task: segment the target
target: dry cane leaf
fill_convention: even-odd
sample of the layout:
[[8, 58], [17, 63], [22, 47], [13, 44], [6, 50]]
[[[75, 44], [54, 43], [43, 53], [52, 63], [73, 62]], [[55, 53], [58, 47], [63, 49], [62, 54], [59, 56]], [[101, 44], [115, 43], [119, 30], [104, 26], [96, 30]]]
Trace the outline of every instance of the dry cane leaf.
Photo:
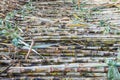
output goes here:
[[0, 13], [0, 18], [4, 18], [6, 16], [2, 13]]
[[73, 15], [76, 19], [80, 19], [77, 14], [73, 14]]
[[86, 24], [82, 24], [78, 23], [79, 24], [66, 24], [67, 27], [83, 27], [88, 26]]

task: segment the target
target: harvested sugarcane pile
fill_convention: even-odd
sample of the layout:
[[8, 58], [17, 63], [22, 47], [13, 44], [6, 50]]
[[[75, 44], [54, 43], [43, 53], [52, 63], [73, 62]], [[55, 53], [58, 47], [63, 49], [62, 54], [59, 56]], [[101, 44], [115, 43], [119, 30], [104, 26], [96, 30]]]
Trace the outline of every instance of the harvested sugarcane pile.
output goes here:
[[[32, 0], [34, 1], [24, 2], [25, 4], [21, 6], [19, 10], [13, 10], [14, 8], [7, 14], [4, 19], [0, 19], [0, 76], [0, 80], [9, 80], [13, 79], [14, 80], [18, 79], [37, 80], [62, 80], [66, 79], [71, 80], [107, 80], [107, 75], [109, 68], [107, 62], [109, 59], [114, 61], [119, 60], [120, 46], [120, 31], [119, 27], [120, 25], [119, 20], [120, 15], [119, 8], [119, 4], [115, 4], [114, 2], [108, 3], [104, 3], [98, 4], [87, 1], [76, 2], [71, 0], [50, 0], [46, 1]], [[112, 80], [120, 80], [115, 78]], [[116, 67], [120, 70], [119, 66]], [[19, 0], [17, 1], [23, 1]]]
[[29, 2], [29, 0], [1, 0], [0, 3], [0, 18], [5, 18], [5, 16], [6, 16], [8, 12], [10, 12], [14, 10], [19, 10], [22, 6], [23, 5]]

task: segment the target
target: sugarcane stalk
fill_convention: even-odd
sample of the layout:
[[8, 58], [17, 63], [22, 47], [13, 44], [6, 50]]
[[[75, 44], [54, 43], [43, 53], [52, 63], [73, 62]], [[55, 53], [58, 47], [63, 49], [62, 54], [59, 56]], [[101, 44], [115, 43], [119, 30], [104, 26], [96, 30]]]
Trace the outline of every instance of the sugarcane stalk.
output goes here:
[[74, 79], [83, 80], [89, 80], [100, 79], [107, 80], [107, 78], [105, 77], [93, 77], [95, 78], [91, 77], [84, 78], [78, 77], [68, 77], [64, 76], [63, 78], [63, 76], [55, 77], [51, 76], [39, 77], [33, 77], [27, 76], [29, 77], [14, 77], [8, 78], [4, 77], [6, 78], [0, 78], [3, 79], [7, 80], [14, 79], [12, 80], [16, 79], [20, 79], [24, 80], [25, 79], [30, 79], [28, 80], [33, 79], [40, 79], [44, 80], [42, 79], [48, 80], [59, 79], [64, 80], [68, 79], [69, 80], [76, 80]]
[[95, 74], [93, 73], [98, 73], [102, 74], [105, 73], [105, 75], [108, 71], [108, 68], [102, 67], [97, 68], [95, 67], [91, 67], [77, 68], [69, 68], [65, 67], [67, 68], [50, 68], [46, 69], [48, 68], [40, 69], [34, 69], [36, 70], [28, 69], [21, 70], [15, 69], [17, 70], [13, 69], [8, 71], [8, 73], [12, 73], [13, 74], [17, 73], [18, 75], [22, 74], [20, 75], [24, 74], [31, 75], [39, 74], [37, 75], [42, 75], [43, 72], [46, 76], [46, 73], [50, 74], [51, 73], [58, 73], [56, 72], [60, 73], [64, 73], [64, 72], [68, 74], [71, 73], [79, 73], [79, 75], [85, 72], [93, 74], [91, 73]]
[[[50, 73], [33, 73], [19, 74], [13, 74], [13, 76], [60, 76], [64, 75], [65, 77], [64, 72], [52, 72]], [[70, 76], [74, 77], [72, 76], [77, 77], [81, 76], [88, 77], [103, 77], [107, 75], [104, 73], [82, 73], [78, 72], [74, 73], [70, 72], [65, 74], [67, 75], [65, 76]]]
[[[51, 63], [55, 63], [53, 64], [57, 63], [55, 64], [59, 63], [63, 64], [61, 63], [71, 63], [75, 62], [88, 63], [86, 62], [93, 63], [104, 62], [105, 60], [103, 59], [110, 59], [115, 60], [115, 58], [111, 57], [108, 58], [104, 57], [100, 57], [92, 58], [88, 57], [84, 58], [77, 58], [73, 57], [66, 59], [63, 58], [65, 57], [61, 58], [57, 58], [49, 59], [50, 58], [46, 59], [46, 62]], [[45, 61], [42, 59], [34, 60], [28, 59], [27, 61], [25, 60], [18, 60], [20, 61], [14, 60], [0, 60], [0, 64], [11, 64], [9, 63], [14, 62], [18, 63], [19, 62], [25, 64], [23, 63], [28, 64], [34, 64], [32, 63], [36, 64], [40, 64]]]
[[26, 67], [12, 67], [9, 69], [13, 70], [11, 69], [15, 70], [19, 70], [24, 69], [22, 70], [28, 69], [29, 70], [33, 70], [33, 71], [37, 69], [44, 69], [57, 68], [63, 68], [61, 69], [68, 68], [72, 68], [85, 67], [106, 67], [108, 65], [105, 63], [100, 63], [102, 64], [96, 63], [70, 63], [72, 64], [68, 64], [67, 66], [64, 64], [58, 65], [54, 65], [40, 66]]

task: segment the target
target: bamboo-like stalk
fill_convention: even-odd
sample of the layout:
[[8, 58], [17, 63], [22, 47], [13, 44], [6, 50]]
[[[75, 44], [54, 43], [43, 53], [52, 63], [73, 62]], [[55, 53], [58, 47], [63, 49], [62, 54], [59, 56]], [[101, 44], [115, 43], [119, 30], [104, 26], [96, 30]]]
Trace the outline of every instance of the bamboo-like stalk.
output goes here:
[[72, 64], [69, 64], [65, 65], [67, 64], [56, 65], [52, 65], [40, 66], [26, 67], [12, 67], [9, 69], [13, 70], [11, 69], [16, 70], [22, 70], [20, 69], [25, 70], [25, 69], [29, 70], [33, 70], [33, 71], [37, 69], [43, 70], [41, 69], [47, 69], [45, 70], [52, 68], [59, 68], [63, 69], [68, 68], [77, 68], [82, 67], [80, 68], [85, 67], [107, 67], [107, 64], [105, 63], [100, 63], [102, 64], [98, 63], [70, 63]]
[[9, 64], [13, 62], [17, 62], [15, 63], [19, 62], [25, 64], [23, 63], [28, 64], [34, 64], [32, 63], [36, 64], [40, 64], [45, 61], [49, 63], [55, 63], [53, 64], [58, 63], [73, 63], [77, 62], [86, 63], [90, 62], [88, 63], [96, 63], [101, 62], [102, 64], [105, 60], [103, 59], [110, 59], [115, 60], [115, 58], [111, 57], [108, 58], [104, 57], [94, 57], [96, 58], [89, 57], [81, 58], [77, 57], [79, 58], [72, 57], [63, 59], [65, 58], [63, 57], [64, 58], [60, 57], [59, 58], [55, 58], [49, 59], [49, 58], [45, 60], [41, 59], [38, 59], [34, 60], [28, 59], [27, 61], [25, 60], [18, 60], [20, 61], [16, 60], [0, 60], [0, 64]]
[[[81, 49], [71, 50], [66, 50], [68, 49], [64, 50], [50, 49], [46, 49], [42, 50], [44, 49], [37, 50], [41, 55], [46, 56], [54, 56], [57, 55], [55, 56], [59, 55], [63, 56], [61, 55], [66, 56], [73, 56], [77, 55], [78, 57], [82, 56], [86, 57], [84, 56], [92, 56], [90, 57], [95, 56], [97, 57], [98, 56], [104, 57], [105, 55], [106, 57], [109, 56], [116, 56], [118, 53], [117, 52], [108, 51], [109, 48], [103, 47], [104, 48], [108, 49], [105, 51], [100, 51], [105, 49], [102, 49], [102, 48], [98, 50], [99, 49], [92, 51], [87, 49], [79, 50]], [[21, 56], [22, 55], [24, 55], [28, 52], [25, 50], [24, 50], [20, 51]], [[4, 51], [4, 52], [8, 50], [0, 50], [0, 51]], [[111, 50], [113, 49], [109, 49]], [[113, 50], [114, 51], [114, 48]]]
[[[120, 38], [120, 36], [119, 35], [79, 35], [79, 36], [60, 36], [60, 39], [64, 38], [63, 39], [66, 38], [67, 39], [68, 38], [76, 37], [77, 38], [80, 39], [80, 38]], [[42, 36], [42, 37], [38, 37], [38, 38], [43, 38], [44, 40], [45, 38], [50, 38], [49, 36]], [[52, 37], [50, 37], [54, 39], [54, 38], [57, 39], [57, 38], [55, 38], [55, 36]], [[36, 37], [37, 37], [37, 36]]]
[[67, 68], [69, 67], [63, 68], [65, 67], [59, 68], [60, 67], [56, 68], [51, 67], [49, 68], [40, 68], [42, 69], [38, 68], [34, 69], [32, 66], [30, 70], [30, 68], [27, 69], [27, 68], [22, 69], [24, 68], [20, 69], [12, 69], [8, 71], [8, 73], [12, 73], [16, 74], [14, 73], [22, 74], [20, 73], [25, 73], [29, 75], [29, 72], [32, 76], [32, 72], [34, 76], [35, 73], [41, 73], [37, 75], [39, 75], [43, 73], [58, 73], [56, 72], [60, 73], [58, 72], [64, 73], [62, 72], [69, 73], [79, 73], [77, 72], [81, 73], [79, 75], [83, 73], [87, 73], [85, 72], [93, 74], [91, 73], [101, 73], [102, 74], [107, 72], [108, 70], [108, 68], [104, 67], [98, 67], [100, 68], [94, 67], [89, 67], [75, 68]]
[[[41, 42], [44, 41], [42, 42], [51, 41], [71, 41], [69, 40], [80, 41], [84, 40], [88, 41], [86, 40], [91, 41], [100, 41], [104, 42], [109, 41], [120, 41], [119, 39], [115, 38], [87, 38], [75, 39], [66, 39], [68, 38], [64, 39], [57, 39], [55, 38], [51, 39], [53, 38], [49, 39], [36, 38], [35, 41], [39, 42], [37, 41]], [[28, 41], [32, 41], [27, 39], [29, 38], [27, 37], [23, 37], [27, 40], [26, 41], [30, 42]]]
[[[105, 57], [103, 56], [107, 57], [110, 57], [115, 56], [119, 53], [93, 53], [91, 54], [87, 52], [88, 53], [80, 53], [76, 52], [78, 53], [70, 52], [64, 53], [66, 52], [62, 53], [64, 52], [61, 53], [55, 52], [52, 53], [39, 53], [43, 56], [47, 56], [45, 57], [49, 56], [47, 57], [56, 56], [62, 56], [67, 57], [65, 56], [71, 57], [75, 57], [75, 55], [78, 57], [89, 57], [87, 56], [96, 57]], [[23, 52], [19, 54], [21, 54], [21, 57], [23, 54], [23, 57], [26, 53], [27, 52]]]
[[106, 76], [106, 73], [79, 73], [81, 72], [73, 73], [72, 72], [66, 73], [66, 76], [64, 72], [53, 72], [51, 73], [32, 73], [18, 74], [13, 74], [13, 76], [60, 76], [64, 75], [65, 76], [78, 77], [82, 76], [87, 77], [102, 77]]
[[31, 77], [27, 76], [29, 77], [17, 77], [13, 78], [15, 77], [7, 78], [2, 78], [0, 79], [7, 80], [14, 79], [12, 80], [19, 79], [23, 79], [21, 80], [28, 79], [28, 80], [35, 79], [40, 79], [45, 80], [43, 79], [48, 80], [58, 79], [65, 80], [67, 79], [72, 80], [92, 80], [96, 79], [97, 80], [102, 79], [103, 80], [107, 80], [107, 78], [105, 77], [93, 77], [95, 78], [91, 77], [84, 78], [76, 77], [68, 77], [64, 76], [56, 77], [52, 76], [38, 77]]
[[[44, 46], [45, 45], [41, 46], [42, 45], [38, 46], [40, 45], [36, 46], [33, 46], [34, 49], [39, 49], [37, 51], [41, 53], [58, 53], [56, 52], [61, 53], [75, 53], [77, 50], [78, 53], [84, 51], [85, 53], [88, 52], [89, 53], [92, 49], [96, 50], [92, 52], [96, 53], [94, 52], [98, 53], [96, 52], [98, 51], [102, 53], [103, 52], [112, 54], [111, 53], [113, 52], [109, 52], [105, 49], [112, 50], [113, 50], [117, 48], [118, 46], [119, 48], [119, 44], [111, 44], [110, 42], [110, 45], [114, 45], [109, 47], [109, 43], [106, 43], [106, 46], [90, 46], [84, 45], [86, 46], [80, 45], [82, 46], [77, 45], [71, 46], [73, 45], [69, 46], [65, 46], [53, 47], [51, 47], [55, 45], [54, 44], [49, 46], [50, 45], [46, 46], [48, 45]], [[1, 53], [2, 51], [6, 52], [10, 49], [6, 48], [0, 48]], [[19, 51], [23, 52], [26, 52], [26, 49], [23, 48]], [[14, 50], [10, 51], [13, 52], [14, 52]], [[104, 51], [99, 51], [102, 50]]]

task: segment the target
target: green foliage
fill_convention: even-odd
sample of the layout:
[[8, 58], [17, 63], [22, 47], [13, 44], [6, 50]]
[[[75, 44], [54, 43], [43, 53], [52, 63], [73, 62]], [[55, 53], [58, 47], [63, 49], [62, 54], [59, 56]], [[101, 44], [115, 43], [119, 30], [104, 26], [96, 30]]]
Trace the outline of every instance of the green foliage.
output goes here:
[[102, 20], [100, 20], [99, 25], [101, 27], [105, 27], [106, 25], [106, 21]]
[[87, 20], [91, 18], [91, 13], [89, 8], [86, 8], [86, 4], [87, 5], [85, 1], [80, 3], [81, 4], [75, 4], [77, 3], [73, 0], [73, 7], [76, 12], [75, 15], [76, 13], [79, 17], [79, 19], [75, 20], [75, 22], [79, 22], [77, 21], [82, 22], [89, 21]]
[[109, 23], [108, 25], [106, 25], [104, 32], [104, 34], [109, 34], [111, 30], [110, 25]]
[[15, 14], [16, 16], [18, 14], [24, 18], [26, 16], [28, 16], [26, 15], [30, 13], [29, 12], [33, 10], [34, 7], [33, 7], [31, 2], [29, 2], [29, 3], [23, 6], [23, 8], [17, 11], [15, 10], [11, 12], [9, 12], [5, 18], [6, 19], [0, 19], [0, 36], [3, 36], [10, 40], [11, 40], [11, 42], [15, 47], [24, 49], [31, 50], [35, 53], [43, 58], [45, 58], [39, 54], [36, 50], [30, 48], [30, 45], [27, 43], [23, 41], [25, 40], [21, 37], [20, 33], [21, 35], [21, 30], [23, 30], [19, 27], [21, 26], [18, 26], [17, 21], [14, 21]]
[[4, 18], [6, 19], [0, 19], [0, 35], [6, 37], [8, 39], [12, 40], [13, 45], [17, 47], [18, 46], [18, 42], [19, 38], [21, 41], [23, 39], [20, 35], [20, 29], [19, 31], [20, 27], [21, 26], [19, 26], [13, 21], [11, 20], [15, 18], [14, 17], [17, 13], [17, 11], [15, 10], [13, 11], [8, 13], [6, 17]]
[[75, 0], [72, 0], [72, 3], [75, 4]]
[[117, 50], [118, 54], [117, 55], [117, 61], [120, 62], [120, 46]]
[[117, 60], [108, 60], [107, 65], [108, 63], [108, 76], [107, 74], [108, 80], [120, 80], [120, 75], [119, 71], [117, 67], [120, 66], [118, 63], [119, 61], [120, 63], [120, 48], [118, 48], [117, 52], [118, 50]]
[[20, 14], [21, 16], [22, 18], [22, 16], [25, 17], [28, 13], [28, 12], [33, 10], [34, 8], [32, 5], [31, 0], [30, 2], [23, 6], [23, 8], [17, 11], [18, 10], [14, 10], [11, 12], [9, 12], [5, 18], [6, 19], [0, 19], [0, 35], [3, 36], [4, 36], [12, 40], [13, 45], [18, 46], [19, 42], [19, 38], [21, 40], [24, 38], [20, 37], [20, 30], [23, 30], [19, 28], [21, 27], [19, 26], [18, 26], [16, 22], [10, 20], [14, 19], [15, 15]]
[[115, 61], [111, 60], [109, 60], [108, 65], [109, 66], [108, 73], [108, 80], [120, 80], [120, 74], [117, 67], [117, 63]]
[[23, 6], [22, 9], [18, 10], [18, 14], [20, 14], [24, 17], [28, 15], [29, 13], [34, 12], [32, 11], [36, 8], [32, 5], [31, 0], [30, 2]]
[[112, 30], [110, 26], [111, 26], [110, 23], [107, 22], [107, 19], [106, 21], [104, 20], [100, 20], [99, 25], [100, 27], [104, 27], [104, 31], [103, 34], [109, 34]]
[[1, 28], [3, 24], [3, 20], [1, 19], [0, 19], [0, 26]]
[[117, 2], [119, 0], [110, 0], [113, 2]]

